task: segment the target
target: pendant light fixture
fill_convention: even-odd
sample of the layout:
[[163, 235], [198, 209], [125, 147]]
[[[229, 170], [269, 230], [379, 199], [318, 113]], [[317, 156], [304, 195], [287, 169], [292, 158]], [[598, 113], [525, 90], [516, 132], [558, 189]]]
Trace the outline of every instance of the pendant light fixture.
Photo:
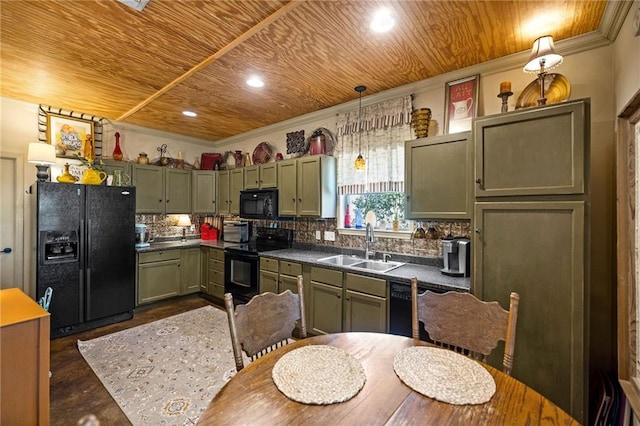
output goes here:
[[355, 87], [355, 91], [359, 93], [359, 104], [358, 127], [357, 126], [358, 134], [358, 150], [359, 154], [356, 159], [354, 165], [356, 171], [364, 171], [366, 163], [365, 160], [361, 154], [361, 133], [362, 103], [362, 92], [366, 91], [366, 86], [359, 85]]

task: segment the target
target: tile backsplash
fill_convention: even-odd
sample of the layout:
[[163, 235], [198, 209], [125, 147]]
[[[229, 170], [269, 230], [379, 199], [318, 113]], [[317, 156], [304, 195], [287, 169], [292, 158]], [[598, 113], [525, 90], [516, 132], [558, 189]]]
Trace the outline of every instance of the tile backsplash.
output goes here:
[[[441, 238], [449, 236], [470, 238], [471, 229], [470, 222], [466, 221], [428, 222], [430, 227], [423, 221], [426, 238], [387, 238], [384, 232], [376, 231], [377, 242], [372, 244], [372, 248], [378, 252], [396, 253], [409, 255], [441, 258]], [[265, 227], [274, 226], [294, 230], [294, 238], [297, 243], [319, 244], [344, 248], [364, 249], [364, 235], [348, 235], [337, 230], [337, 219], [320, 220], [314, 219], [297, 218], [289, 220], [268, 221], [262, 220], [249, 220], [254, 227]], [[136, 215], [136, 222], [146, 224], [152, 238], [159, 240], [168, 240], [182, 237], [183, 228], [176, 225], [178, 215]], [[187, 238], [199, 238], [201, 225], [206, 222], [220, 228], [224, 219], [239, 219], [235, 217], [228, 217], [197, 215], [190, 215], [194, 230], [187, 229]], [[326, 231], [335, 232], [335, 241], [316, 240], [316, 231], [320, 231], [322, 237]]]

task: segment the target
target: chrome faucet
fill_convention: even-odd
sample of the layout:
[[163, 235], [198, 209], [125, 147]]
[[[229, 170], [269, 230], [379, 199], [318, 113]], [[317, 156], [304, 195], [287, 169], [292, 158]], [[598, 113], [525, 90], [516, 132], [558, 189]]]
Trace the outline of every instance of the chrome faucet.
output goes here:
[[370, 250], [369, 245], [370, 243], [374, 243], [376, 242], [376, 238], [374, 232], [374, 230], [371, 224], [372, 223], [367, 222], [366, 226], [365, 235], [365, 259], [369, 260], [370, 256], [375, 256], [375, 250]]

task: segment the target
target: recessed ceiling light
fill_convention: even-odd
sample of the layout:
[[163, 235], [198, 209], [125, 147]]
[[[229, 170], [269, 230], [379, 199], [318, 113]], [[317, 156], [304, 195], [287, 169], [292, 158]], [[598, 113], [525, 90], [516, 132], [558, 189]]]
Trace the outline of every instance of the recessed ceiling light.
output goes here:
[[263, 87], [265, 83], [264, 82], [262, 79], [256, 76], [251, 76], [246, 82], [249, 86], [259, 88], [259, 87]]
[[395, 24], [395, 20], [391, 13], [388, 9], [381, 9], [375, 14], [370, 24], [370, 28], [374, 31], [380, 33], [389, 31]]
[[196, 117], [197, 115], [198, 114], [192, 111], [185, 110], [184, 112], [183, 110], [183, 115], [190, 117]]

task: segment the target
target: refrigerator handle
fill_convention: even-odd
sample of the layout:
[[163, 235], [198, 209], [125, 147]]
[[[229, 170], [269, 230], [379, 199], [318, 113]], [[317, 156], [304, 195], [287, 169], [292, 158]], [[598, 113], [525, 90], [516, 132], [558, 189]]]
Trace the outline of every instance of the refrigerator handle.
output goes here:
[[81, 269], [78, 270], [79, 276], [79, 311], [80, 321], [83, 322], [85, 318], [85, 302], [84, 279], [84, 271]]
[[84, 318], [88, 319], [92, 318], [91, 315], [91, 305], [90, 301], [91, 291], [91, 269], [87, 267], [86, 272], [86, 291], [87, 297], [83, 300], [85, 300], [86, 311], [86, 315]]

